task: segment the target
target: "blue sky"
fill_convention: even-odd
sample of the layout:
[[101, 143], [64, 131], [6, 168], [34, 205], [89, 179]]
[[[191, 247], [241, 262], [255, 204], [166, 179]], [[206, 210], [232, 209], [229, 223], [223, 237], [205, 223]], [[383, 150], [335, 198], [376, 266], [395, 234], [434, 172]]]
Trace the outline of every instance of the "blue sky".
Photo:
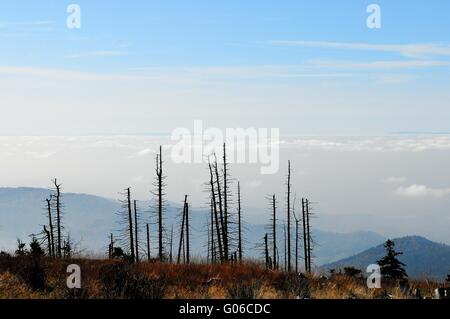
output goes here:
[[[418, 1], [251, 1], [77, 1], [81, 8], [81, 30], [66, 29], [66, 8], [72, 1], [2, 1], [0, 13], [0, 39], [2, 43], [0, 54], [0, 78], [7, 82], [6, 99], [19, 113], [5, 115], [4, 134], [70, 134], [170, 132], [176, 126], [187, 126], [196, 118], [205, 120], [216, 126], [232, 126], [238, 114], [238, 126], [277, 126], [287, 134], [378, 134], [402, 131], [448, 131], [443, 118], [449, 114], [446, 107], [449, 103], [450, 23], [450, 3], [444, 0]], [[55, 127], [53, 131], [44, 128], [50, 102], [67, 107], [60, 119], [66, 122], [73, 105], [63, 103], [57, 98], [76, 93], [77, 104], [92, 105], [108, 99], [113, 114], [121, 111], [115, 101], [130, 101], [146, 121], [156, 114], [162, 120], [153, 128], [144, 127], [145, 121], [117, 129], [114, 125], [82, 125], [82, 115], [74, 127]], [[368, 30], [366, 7], [373, 2], [379, 4], [382, 11], [382, 29]], [[34, 112], [36, 107], [42, 111], [42, 126], [25, 122], [23, 127], [9, 125], [21, 112]], [[116, 77], [132, 76], [134, 80], [106, 85], [106, 75]], [[291, 118], [303, 113], [309, 123], [300, 128]], [[221, 122], [209, 116], [205, 111], [209, 104], [222, 116]], [[223, 113], [226, 105], [235, 105], [236, 113], [228, 119]], [[287, 115], [285, 119], [269, 108], [282, 104]], [[105, 117], [105, 110], [99, 107], [98, 116], [91, 115], [95, 121]], [[25, 101], [19, 92], [21, 88], [30, 93], [30, 101]], [[257, 108], [262, 108], [261, 119], [256, 119], [251, 113]], [[97, 79], [98, 91], [85, 78]], [[239, 111], [248, 107], [248, 115]], [[172, 98], [180, 93], [190, 95]], [[329, 120], [328, 113], [338, 121]], [[147, 87], [155, 91], [148, 95]], [[374, 105], [385, 106], [375, 110]], [[373, 124], [372, 118], [381, 124]], [[166, 114], [158, 113], [163, 108]]]

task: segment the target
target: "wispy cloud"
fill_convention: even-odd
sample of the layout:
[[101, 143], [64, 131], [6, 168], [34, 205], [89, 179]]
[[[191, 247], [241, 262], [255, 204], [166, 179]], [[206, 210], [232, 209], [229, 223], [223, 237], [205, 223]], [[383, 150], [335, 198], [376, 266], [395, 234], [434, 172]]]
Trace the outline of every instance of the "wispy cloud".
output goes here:
[[318, 151], [342, 151], [346, 152], [350, 151], [363, 152], [420, 152], [432, 150], [450, 150], [450, 136], [423, 136], [399, 137], [395, 136], [377, 137], [340, 137], [330, 138], [324, 137], [312, 138], [314, 137], [284, 139], [280, 142], [282, 148], [296, 148], [304, 150]]
[[77, 53], [68, 55], [67, 58], [89, 58], [108, 57], [113, 57], [126, 56], [130, 53], [126, 51], [102, 50], [100, 51], [95, 51], [84, 53]]
[[418, 58], [426, 56], [450, 56], [450, 46], [438, 44], [382, 44], [360, 43], [340, 42], [318, 41], [288, 40], [277, 40], [268, 42], [272, 45], [281, 46], [290, 46], [322, 48], [352, 50], [376, 51], [381, 52], [389, 52], [398, 54], [407, 57], [413, 57]]
[[443, 61], [429, 60], [414, 60], [374, 61], [367, 62], [345, 61], [336, 61], [318, 60], [314, 60], [309, 63], [314, 66], [326, 68], [334, 68], [357, 69], [401, 69], [424, 68], [447, 66], [449, 66], [450, 62]]
[[132, 78], [124, 75], [104, 74], [89, 72], [74, 71], [70, 70], [27, 67], [4, 66], [0, 66], [0, 74], [15, 75], [19, 76], [36, 77], [46, 78], [56, 80], [64, 80], [87, 81], [96, 81], [119, 80], [123, 80]]
[[423, 198], [427, 197], [438, 198], [442, 198], [450, 195], [450, 188], [432, 188], [422, 185], [413, 184], [407, 187], [398, 187], [394, 194], [399, 196], [411, 198]]

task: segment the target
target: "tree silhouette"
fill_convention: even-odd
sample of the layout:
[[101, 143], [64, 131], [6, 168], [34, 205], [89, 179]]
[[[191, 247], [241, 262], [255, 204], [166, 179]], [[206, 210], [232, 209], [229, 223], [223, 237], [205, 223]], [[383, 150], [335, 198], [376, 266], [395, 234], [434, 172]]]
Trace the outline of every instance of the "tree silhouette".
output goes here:
[[56, 194], [57, 195], [53, 196], [54, 200], [54, 206], [56, 211], [56, 215], [57, 237], [57, 250], [56, 254], [58, 257], [62, 257], [63, 242], [62, 233], [62, 205], [61, 196], [62, 198], [61, 189], [61, 184], [58, 184], [57, 179], [54, 179], [53, 182], [55, 189]]
[[45, 253], [41, 246], [39, 242], [34, 235], [33, 237], [32, 235], [32, 239], [29, 245], [30, 247], [30, 255], [36, 257], [40, 257], [45, 255]]
[[449, 269], [449, 274], [447, 275], [446, 282], [449, 283], [450, 283], [450, 271]]
[[287, 185], [287, 230], [286, 234], [287, 238], [287, 248], [286, 246], [287, 252], [287, 261], [287, 265], [286, 269], [289, 273], [291, 270], [291, 232], [290, 234], [291, 226], [291, 201], [290, 197], [291, 195], [291, 164], [289, 160], [288, 163], [288, 171], [286, 187]]
[[408, 276], [404, 268], [405, 264], [398, 260], [396, 257], [402, 255], [402, 252], [396, 252], [394, 249], [395, 243], [391, 240], [387, 240], [384, 246], [386, 250], [386, 255], [381, 259], [376, 262], [381, 267], [381, 273], [385, 279], [402, 280], [406, 279]]

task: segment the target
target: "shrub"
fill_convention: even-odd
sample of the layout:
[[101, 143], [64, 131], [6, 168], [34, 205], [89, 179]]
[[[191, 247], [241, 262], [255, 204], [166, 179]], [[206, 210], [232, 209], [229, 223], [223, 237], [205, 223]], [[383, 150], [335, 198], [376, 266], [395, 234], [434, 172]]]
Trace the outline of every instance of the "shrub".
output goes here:
[[102, 267], [100, 274], [100, 279], [102, 286], [102, 291], [105, 298], [112, 299], [116, 298], [125, 299], [161, 299], [165, 296], [166, 288], [165, 279], [161, 277], [150, 278], [141, 272], [139, 272], [134, 266], [121, 263]]
[[43, 290], [47, 288], [46, 284], [47, 276], [46, 270], [40, 258], [32, 257], [21, 257], [20, 260], [12, 270], [15, 274], [19, 276], [31, 289], [36, 290]]
[[253, 280], [245, 282], [241, 281], [236, 281], [227, 288], [228, 294], [231, 299], [256, 299], [257, 297], [258, 292], [261, 287], [261, 283], [260, 280]]
[[293, 295], [297, 298], [303, 299], [306, 298], [310, 298], [310, 287], [308, 279], [302, 275], [300, 275], [293, 273], [280, 273], [273, 283], [274, 288], [278, 290], [282, 294], [284, 298], [288, 298]]

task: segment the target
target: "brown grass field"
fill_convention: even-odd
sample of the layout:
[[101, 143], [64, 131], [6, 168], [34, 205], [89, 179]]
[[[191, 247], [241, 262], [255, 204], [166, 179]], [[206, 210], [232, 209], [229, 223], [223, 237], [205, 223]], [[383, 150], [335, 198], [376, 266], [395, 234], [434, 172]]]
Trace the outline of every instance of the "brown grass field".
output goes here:
[[[425, 281], [410, 281], [408, 288], [401, 288], [397, 285], [382, 283], [383, 289], [367, 289], [365, 278], [354, 278], [344, 275], [337, 274], [328, 278], [312, 275], [303, 276], [290, 273], [269, 271], [256, 264], [248, 263], [236, 265], [208, 265], [204, 264], [182, 265], [155, 263], [141, 263], [132, 265], [116, 260], [61, 259], [39, 258], [27, 256], [21, 257], [7, 257], [0, 257], [0, 299], [50, 299], [75, 298], [98, 299], [163, 299], [285, 299], [302, 298], [325, 299], [362, 299], [385, 298], [402, 299], [413, 298], [412, 292], [416, 288], [420, 289], [422, 297], [432, 297], [434, 289], [440, 286], [440, 283]], [[66, 269], [69, 264], [76, 264], [81, 267], [82, 285], [81, 289], [68, 289], [66, 285], [67, 276]]]

